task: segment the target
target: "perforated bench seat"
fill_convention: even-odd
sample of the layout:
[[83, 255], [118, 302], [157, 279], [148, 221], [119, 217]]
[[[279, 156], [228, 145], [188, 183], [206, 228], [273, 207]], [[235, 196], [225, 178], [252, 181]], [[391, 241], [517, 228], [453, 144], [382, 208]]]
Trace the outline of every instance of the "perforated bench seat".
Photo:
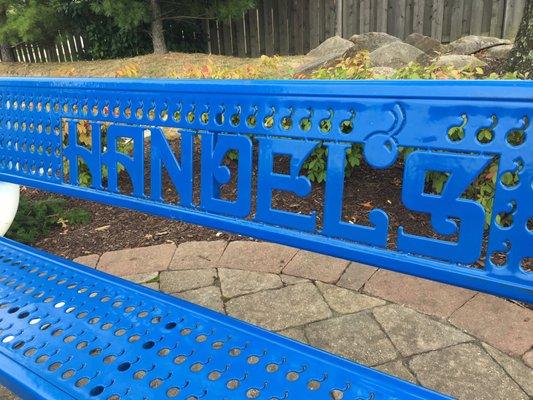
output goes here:
[[[410, 399], [442, 399], [446, 397], [321, 351], [187, 302], [27, 247], [5, 239], [0, 239], [0, 276], [1, 382], [30, 399], [163, 399], [170, 398], [189, 399], [347, 399], [351, 400]], [[11, 383], [18, 380], [16, 387]]]

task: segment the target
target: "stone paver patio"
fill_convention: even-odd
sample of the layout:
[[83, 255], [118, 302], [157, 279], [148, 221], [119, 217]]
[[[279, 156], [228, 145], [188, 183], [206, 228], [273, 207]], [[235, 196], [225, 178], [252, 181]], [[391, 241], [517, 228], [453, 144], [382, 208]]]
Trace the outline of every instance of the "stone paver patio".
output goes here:
[[[88, 255], [75, 260], [84, 264], [233, 316], [421, 385], [461, 399], [514, 400], [533, 398], [533, 311], [516, 303], [495, 297], [334, 258], [267, 243], [246, 241], [217, 242], [189, 242], [177, 246], [170, 244], [109, 252], [102, 255]], [[15, 399], [0, 387], [0, 399]]]

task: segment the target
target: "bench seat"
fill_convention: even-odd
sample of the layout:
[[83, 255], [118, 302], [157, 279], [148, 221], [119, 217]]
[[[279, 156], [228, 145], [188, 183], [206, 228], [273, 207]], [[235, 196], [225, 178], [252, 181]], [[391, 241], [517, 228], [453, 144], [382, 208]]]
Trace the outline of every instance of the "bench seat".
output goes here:
[[443, 399], [447, 397], [248, 324], [170, 296], [2, 238], [0, 242], [0, 347], [0, 382], [24, 398], [33, 399], [163, 399], [170, 398], [189, 399], [343, 399], [347, 400], [414, 399]]

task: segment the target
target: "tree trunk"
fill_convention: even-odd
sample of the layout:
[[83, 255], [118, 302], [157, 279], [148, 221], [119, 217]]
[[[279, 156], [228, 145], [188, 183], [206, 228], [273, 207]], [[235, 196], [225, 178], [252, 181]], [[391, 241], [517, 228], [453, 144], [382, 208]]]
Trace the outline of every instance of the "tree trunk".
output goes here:
[[15, 59], [14, 52], [12, 48], [9, 44], [3, 43], [0, 46], [0, 52], [1, 60], [4, 62], [13, 62], [17, 61]]
[[156, 54], [163, 54], [168, 52], [165, 41], [164, 34], [163, 26], [161, 17], [161, 13], [160, 0], [151, 0], [152, 21], [151, 26], [151, 34], [154, 52]]
[[511, 71], [516, 71], [524, 74], [529, 72], [529, 79], [533, 78], [533, 1], [528, 1], [525, 7], [523, 17], [516, 37], [514, 46], [510, 54], [508, 62], [508, 69]]

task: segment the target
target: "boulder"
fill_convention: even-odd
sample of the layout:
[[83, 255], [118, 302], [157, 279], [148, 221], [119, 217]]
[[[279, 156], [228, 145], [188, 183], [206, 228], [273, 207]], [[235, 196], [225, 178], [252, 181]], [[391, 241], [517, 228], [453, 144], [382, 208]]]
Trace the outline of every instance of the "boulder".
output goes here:
[[354, 47], [349, 51], [354, 54], [362, 51], [366, 51], [371, 52], [385, 45], [395, 42], [402, 42], [399, 38], [395, 37], [383, 32], [368, 32], [370, 33], [357, 34], [350, 37], [350, 41], [354, 43], [355, 47]]
[[435, 66], [439, 67], [446, 66], [451, 66], [457, 69], [462, 69], [468, 67], [484, 67], [488, 65], [486, 63], [473, 56], [469, 55], [458, 55], [452, 54], [450, 55], [445, 55], [438, 57], [435, 62]]
[[509, 54], [513, 47], [512, 43], [507, 45], [501, 45], [493, 47], [490, 48], [485, 50], [484, 55], [487, 57], [493, 58], [504, 59], [508, 58]]
[[399, 42], [394, 42], [379, 48], [370, 53], [370, 59], [372, 67], [381, 67], [400, 68], [411, 62], [415, 62], [423, 64], [428, 64], [429, 58], [424, 52], [409, 44], [398, 41]]
[[324, 66], [329, 66], [335, 64], [338, 60], [342, 59], [348, 50], [354, 47], [354, 43], [338, 36], [334, 36], [326, 40], [318, 46], [310, 51], [304, 58], [303, 61], [295, 70], [296, 75], [309, 73]]
[[471, 35], [460, 38], [454, 41], [449, 44], [450, 52], [454, 54], [465, 55], [471, 55], [478, 52], [495, 46], [512, 44], [510, 40], [493, 37]]
[[443, 54], [448, 51], [448, 47], [444, 45], [436, 39], [423, 35], [419, 33], [413, 33], [408, 35], [404, 42], [417, 48], [427, 54], [433, 58]]

